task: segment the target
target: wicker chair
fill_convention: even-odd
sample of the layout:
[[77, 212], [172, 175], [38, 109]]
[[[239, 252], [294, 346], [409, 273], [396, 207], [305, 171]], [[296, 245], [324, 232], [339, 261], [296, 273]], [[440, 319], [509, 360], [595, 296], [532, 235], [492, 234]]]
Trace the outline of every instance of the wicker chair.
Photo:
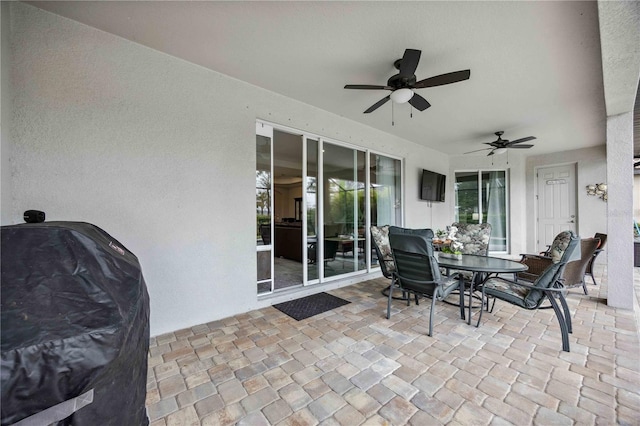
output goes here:
[[565, 288], [569, 288], [582, 286], [585, 295], [589, 294], [588, 293], [585, 280], [586, 271], [589, 264], [593, 259], [594, 255], [600, 244], [600, 240], [596, 238], [581, 239], [581, 258], [575, 261], [569, 262], [566, 267], [562, 278], [564, 279], [563, 284]]
[[[563, 255], [555, 262], [551, 262], [543, 272], [537, 277], [533, 283], [525, 283], [521, 281], [514, 281], [499, 277], [490, 277], [481, 284], [483, 307], [486, 296], [490, 296], [527, 310], [537, 310], [545, 300], [549, 300], [558, 320], [562, 337], [562, 351], [570, 352], [568, 333], [572, 333], [571, 315], [564, 295], [565, 291], [562, 282], [562, 275], [578, 246], [579, 238], [572, 231], [565, 231], [555, 238], [561, 237], [561, 244], [551, 246], [554, 250], [561, 249]], [[477, 321], [479, 326], [482, 316], [483, 308]], [[560, 301], [561, 309], [556, 299]]]
[[594, 284], [594, 285], [598, 285], [593, 274], [593, 269], [596, 259], [600, 253], [604, 251], [604, 247], [606, 243], [607, 239], [607, 234], [600, 233], [596, 233], [594, 237], [600, 240], [600, 243], [598, 247], [595, 251], [592, 257], [587, 266], [585, 273], [585, 278], [587, 274], [590, 276]]
[[[589, 262], [592, 261], [594, 254], [600, 244], [600, 240], [595, 238], [581, 239], [580, 247], [581, 257], [577, 260], [569, 262], [564, 270], [562, 277], [564, 288], [570, 288], [582, 286], [585, 296], [588, 292], [585, 281], [585, 275]], [[551, 245], [552, 249], [549, 254], [556, 256], [529, 255], [523, 254], [520, 262], [528, 265], [528, 271], [517, 273], [517, 278], [532, 282], [536, 280], [550, 265], [557, 262], [562, 255], [563, 250], [558, 249], [559, 244], [556, 240], [563, 238], [564, 233], [560, 233]]]

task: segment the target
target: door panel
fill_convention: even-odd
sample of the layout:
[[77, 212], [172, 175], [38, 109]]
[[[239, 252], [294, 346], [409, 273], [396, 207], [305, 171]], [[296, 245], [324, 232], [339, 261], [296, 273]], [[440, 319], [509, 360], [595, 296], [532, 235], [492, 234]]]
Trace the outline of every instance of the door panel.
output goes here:
[[576, 168], [574, 164], [539, 169], [537, 174], [538, 218], [538, 224], [537, 247], [538, 251], [544, 251], [558, 233], [565, 230], [577, 231], [576, 196]]

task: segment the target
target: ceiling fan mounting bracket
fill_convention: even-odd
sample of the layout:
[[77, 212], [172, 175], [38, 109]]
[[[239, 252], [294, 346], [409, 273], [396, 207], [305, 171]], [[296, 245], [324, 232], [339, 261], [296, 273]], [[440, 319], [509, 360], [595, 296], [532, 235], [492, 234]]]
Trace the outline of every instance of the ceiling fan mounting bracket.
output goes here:
[[387, 84], [388, 86], [392, 87], [397, 90], [403, 88], [411, 88], [416, 82], [416, 76], [414, 75], [409, 78], [401, 77], [398, 73], [388, 79]]

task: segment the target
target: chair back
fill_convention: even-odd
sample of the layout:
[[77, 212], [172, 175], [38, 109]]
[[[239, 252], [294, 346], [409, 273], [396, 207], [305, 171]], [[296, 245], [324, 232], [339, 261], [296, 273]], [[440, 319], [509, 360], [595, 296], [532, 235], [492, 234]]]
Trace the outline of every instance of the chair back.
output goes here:
[[[578, 249], [580, 238], [571, 231], [562, 231], [556, 238], [562, 234], [561, 243], [558, 247], [563, 247], [562, 255], [558, 261], [550, 264], [534, 282], [532, 286], [543, 288], [550, 288], [556, 286], [560, 279], [569, 260], [573, 258], [574, 251]], [[530, 290], [528, 294], [524, 297], [524, 302], [527, 308], [533, 309], [539, 306], [544, 299], [544, 293], [536, 290]]]
[[394, 271], [395, 273], [395, 266], [389, 242], [389, 225], [385, 225], [383, 226], [371, 226], [370, 229], [372, 245], [374, 249], [383, 274], [387, 278], [391, 279]]
[[401, 288], [428, 295], [433, 295], [441, 281], [441, 277], [437, 260], [434, 255], [432, 240], [423, 235], [411, 233], [392, 233], [388, 235], [396, 269], [395, 273]]
[[458, 229], [456, 237], [463, 245], [461, 252], [465, 254], [481, 255], [486, 256], [488, 253], [490, 238], [492, 229], [490, 223], [471, 224], [456, 222], [451, 225]]
[[606, 243], [607, 239], [607, 234], [599, 233], [595, 233], [594, 238], [598, 239], [600, 242], [598, 247], [596, 248], [599, 249], [603, 249]]
[[566, 266], [562, 277], [564, 280], [563, 284], [566, 287], [582, 284], [584, 280], [584, 276], [588, 263], [591, 261], [596, 250], [600, 244], [600, 240], [596, 238], [581, 239], [580, 245], [581, 255], [580, 259], [568, 262]]
[[405, 234], [420, 235], [432, 241], [434, 234], [431, 229], [411, 229], [394, 226], [386, 225], [383, 226], [371, 226], [370, 230], [372, 239], [372, 245], [376, 253], [383, 275], [387, 278], [391, 278], [396, 269], [389, 240], [389, 234]]

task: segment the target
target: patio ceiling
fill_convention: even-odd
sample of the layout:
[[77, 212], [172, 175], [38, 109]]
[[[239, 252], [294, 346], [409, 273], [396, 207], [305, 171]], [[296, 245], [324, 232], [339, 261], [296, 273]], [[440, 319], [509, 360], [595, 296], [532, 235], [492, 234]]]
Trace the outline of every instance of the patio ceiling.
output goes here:
[[[605, 144], [606, 114], [597, 2], [275, 2], [74, 2], [28, 2], [36, 6], [235, 78], [451, 155], [455, 155], [485, 147], [482, 143], [493, 141], [495, 131], [504, 130], [506, 140], [533, 135], [537, 137], [534, 148], [518, 152], [534, 155]], [[386, 84], [387, 79], [396, 73], [393, 63], [408, 48], [419, 49], [423, 52], [415, 75], [420, 79], [458, 70], [471, 69], [471, 79], [459, 83], [419, 90], [433, 107], [421, 112], [414, 111], [411, 119], [409, 105], [395, 105], [395, 126], [392, 126], [391, 101], [369, 115], [364, 110], [389, 93], [384, 91], [343, 90], [345, 84]]]

